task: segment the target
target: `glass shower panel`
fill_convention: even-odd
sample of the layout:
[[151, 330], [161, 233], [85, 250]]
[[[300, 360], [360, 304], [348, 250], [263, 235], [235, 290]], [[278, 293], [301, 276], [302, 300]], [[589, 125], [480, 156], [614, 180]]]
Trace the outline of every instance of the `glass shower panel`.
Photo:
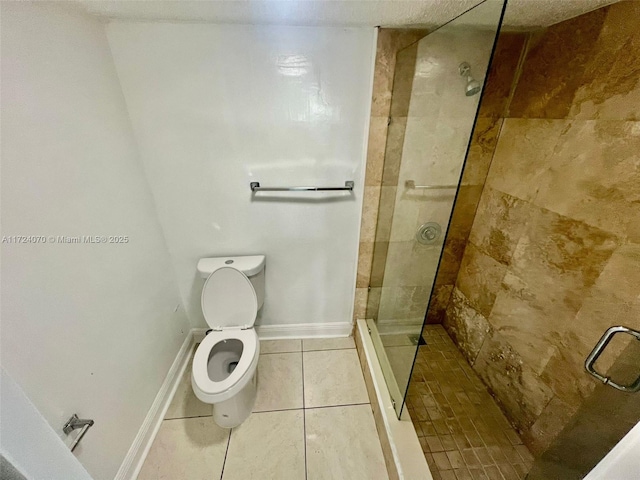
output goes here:
[[374, 344], [398, 415], [401, 411], [420, 339], [426, 311], [440, 259], [468, 145], [473, 128], [485, 75], [488, 68], [504, 7], [504, 0], [487, 0], [398, 53], [394, 78], [379, 211], [367, 314]]
[[533, 465], [526, 478], [530, 480], [544, 480], [552, 478], [567, 480], [578, 480], [584, 478], [597, 464], [640, 420], [640, 392], [631, 390], [640, 383], [640, 343], [639, 339], [630, 335], [618, 334], [602, 350], [601, 354], [594, 366], [596, 370], [616, 384], [629, 390], [621, 390], [605, 383], [598, 383], [572, 414], [571, 420], [557, 433], [552, 423], [547, 426], [550, 435], [556, 434], [551, 445], [534, 459]]

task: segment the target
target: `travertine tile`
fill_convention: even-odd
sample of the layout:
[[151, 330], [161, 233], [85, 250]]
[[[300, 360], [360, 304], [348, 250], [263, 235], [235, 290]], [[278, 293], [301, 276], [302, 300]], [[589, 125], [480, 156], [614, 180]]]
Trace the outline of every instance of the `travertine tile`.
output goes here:
[[407, 117], [391, 117], [389, 120], [383, 170], [382, 183], [383, 186], [397, 186], [402, 158], [402, 154], [405, 136], [407, 121]]
[[464, 185], [459, 187], [458, 196], [456, 200], [456, 204], [452, 214], [444, 246], [436, 280], [436, 285], [453, 285], [456, 281], [463, 256], [472, 227], [483, 187], [481, 186], [466, 186]]
[[383, 283], [389, 244], [388, 242], [375, 242], [372, 263], [370, 282], [370, 286], [375, 287], [381, 287]]
[[261, 355], [258, 364], [258, 390], [253, 412], [294, 409], [303, 407], [302, 360], [302, 352], [294, 353], [277, 353]]
[[205, 416], [211, 416], [213, 413], [213, 406], [202, 402], [196, 397], [191, 383], [192, 365], [192, 356], [183, 375], [165, 415], [165, 419], [183, 418]]
[[497, 118], [507, 116], [507, 108], [514, 85], [513, 81], [517, 73], [518, 65], [528, 37], [529, 33], [521, 33], [501, 32], [498, 37], [492, 61], [485, 86], [479, 112], [479, 117], [490, 117]]
[[[637, 168], [640, 148], [640, 122], [591, 120], [587, 121], [557, 121], [546, 123], [542, 131], [546, 132], [550, 142], [555, 142], [553, 158], [548, 159], [547, 170], [540, 180], [534, 204], [570, 218], [582, 221], [590, 225], [616, 234], [633, 242], [640, 243], [640, 201], [640, 172]], [[528, 121], [533, 129], [539, 121]]]
[[372, 186], [380, 186], [382, 182], [383, 171], [385, 156], [385, 150], [387, 135], [387, 127], [388, 117], [372, 116], [370, 120], [365, 179], [365, 185]]
[[484, 316], [472, 308], [465, 296], [455, 287], [445, 316], [444, 324], [460, 350], [471, 364], [473, 364], [487, 335], [491, 333], [491, 326]]
[[367, 288], [356, 288], [354, 303], [354, 320], [360, 319], [364, 319], [366, 317], [367, 309], [367, 304], [368, 292]]
[[367, 480], [388, 479], [386, 468], [370, 405], [350, 406], [305, 410], [307, 453], [307, 479], [312, 480], [326, 479], [330, 480], [342, 478]]
[[511, 419], [516, 422], [518, 427], [524, 429], [528, 428], [540, 414], [554, 394], [551, 390], [528, 365], [523, 359], [500, 334], [494, 333], [486, 339], [474, 364], [474, 369], [502, 402]]
[[306, 408], [365, 403], [369, 403], [368, 397], [358, 357], [354, 348], [345, 350], [315, 351], [303, 353], [304, 369], [304, 399]]
[[598, 9], [593, 12], [556, 24], [533, 38], [508, 112], [511, 117], [532, 118], [567, 118], [576, 92], [583, 82], [583, 73], [588, 59], [592, 54], [606, 17], [606, 9]]
[[437, 269], [440, 256], [440, 246], [420, 245], [414, 240], [400, 242], [390, 242], [388, 251], [384, 277], [383, 286], [425, 287], [431, 290], [431, 285], [434, 280]]
[[556, 158], [555, 149], [562, 131], [557, 125], [565, 125], [567, 121], [542, 119], [534, 121], [529, 119], [509, 118], [504, 120], [486, 182], [487, 186], [516, 198], [529, 202], [533, 201], [552, 164]]
[[346, 349], [351, 349], [355, 348], [354, 337], [340, 337], [338, 338], [325, 338], [303, 339], [303, 351], [333, 350]]
[[232, 430], [222, 480], [243, 480], [273, 478], [284, 478], [294, 480], [305, 480], [305, 464], [304, 427], [303, 410], [254, 413], [241, 425]]
[[362, 218], [360, 232], [360, 242], [372, 242], [375, 240], [378, 211], [378, 207], [380, 198], [380, 187], [369, 186], [365, 186], [364, 190]]
[[439, 285], [437, 283], [430, 298], [427, 313], [427, 323], [437, 324], [443, 322], [447, 306], [448, 306], [453, 288], [453, 285]]
[[376, 57], [374, 71], [374, 83], [371, 114], [373, 116], [389, 116], [391, 103], [391, 98], [396, 60], [396, 55], [398, 51], [403, 49], [426, 35], [428, 30], [408, 28], [410, 29], [381, 28], [378, 33], [378, 38], [376, 50]]
[[471, 306], [486, 318], [490, 315], [495, 299], [496, 295], [501, 288], [502, 281], [507, 271], [507, 267], [491, 257], [480, 251], [472, 242], [468, 242], [462, 260], [456, 284], [456, 288], [465, 296]]
[[222, 472], [230, 431], [217, 426], [212, 417], [196, 418], [175, 419], [163, 421], [138, 477], [139, 480], [173, 480], [179, 478], [187, 478], [195, 480], [209, 480], [213, 478], [219, 478]]
[[407, 117], [409, 110], [410, 100], [412, 96], [412, 88], [414, 77], [416, 60], [416, 56], [418, 51], [418, 44], [416, 43], [405, 48], [397, 53], [393, 82], [393, 90], [391, 98], [390, 116], [395, 117]]
[[378, 318], [378, 314], [379, 310], [381, 294], [382, 289], [378, 287], [372, 287], [368, 293], [367, 301], [366, 318], [371, 319]]
[[[441, 325], [427, 325], [423, 333], [428, 345], [419, 348], [407, 399], [407, 405], [420, 439], [428, 462], [434, 473], [443, 476], [456, 471], [462, 475], [474, 475], [470, 478], [485, 478], [483, 466], [497, 467], [500, 462], [515, 463], [527, 472], [521, 455], [512, 444], [518, 442], [517, 446], [530, 455], [484, 386], [456, 348]], [[444, 452], [445, 457], [438, 456], [439, 469], [434, 457]], [[490, 454], [489, 445], [492, 449], [499, 462]]]
[[606, 232], [542, 209], [533, 208], [527, 228], [520, 240], [511, 260], [511, 264], [502, 282], [504, 290], [498, 293], [488, 320], [492, 325], [518, 353], [529, 367], [539, 375], [556, 348], [563, 348], [558, 340], [577, 313], [582, 302], [617, 246], [617, 239]]
[[640, 70], [631, 53], [640, 51], [640, 35], [637, 28], [637, 19], [640, 15], [640, 5], [634, 1], [623, 1], [606, 8], [606, 17], [597, 42], [593, 47], [589, 56], [585, 58], [586, 62], [582, 84], [576, 92], [569, 115], [573, 118], [589, 118], [625, 120], [640, 120], [640, 86], [637, 81]]
[[367, 288], [370, 284], [374, 247], [374, 242], [360, 242], [358, 254], [358, 263], [356, 283], [356, 288]]
[[[572, 350], [584, 358], [588, 354], [607, 328], [614, 324], [626, 325], [640, 330], [640, 245], [634, 244], [627, 244], [616, 249], [600, 274], [589, 294], [585, 299], [570, 329]], [[612, 342], [598, 361], [598, 367], [604, 370], [608, 369], [621, 352], [620, 345], [616, 342]], [[560, 377], [559, 381], [567, 380]]]
[[260, 340], [260, 354], [285, 353], [298, 352], [302, 351], [302, 341], [298, 339], [283, 339], [279, 340]]
[[514, 197], [490, 188], [485, 187], [479, 203], [472, 230], [468, 240], [483, 252], [501, 263], [508, 265], [519, 240], [526, 227], [529, 216], [529, 209], [528, 204]]
[[376, 51], [376, 57], [374, 69], [374, 76], [373, 93], [371, 113], [372, 116], [381, 116], [388, 117], [391, 103], [391, 95], [393, 80], [393, 72], [395, 65], [395, 47], [390, 29], [379, 29]]
[[500, 118], [484, 118], [480, 117], [476, 121], [470, 143], [465, 164], [461, 183], [464, 185], [484, 185], [495, 150], [503, 120]]
[[397, 187], [393, 186], [381, 186], [379, 208], [377, 222], [377, 229], [375, 237], [376, 243], [389, 242], [391, 235], [391, 231], [393, 223], [395, 206], [397, 191]]
[[405, 324], [410, 324], [409, 320], [415, 320], [418, 327], [415, 333], [419, 333], [419, 327], [422, 323], [429, 298], [430, 286], [400, 286], [398, 287], [383, 287], [381, 291], [380, 306], [378, 314], [378, 319], [384, 323], [391, 324], [401, 321]]

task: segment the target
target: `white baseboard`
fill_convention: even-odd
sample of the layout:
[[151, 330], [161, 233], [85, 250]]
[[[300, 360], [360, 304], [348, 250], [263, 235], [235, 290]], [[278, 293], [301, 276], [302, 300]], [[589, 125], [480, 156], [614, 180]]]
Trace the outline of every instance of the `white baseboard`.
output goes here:
[[255, 327], [260, 339], [265, 340], [287, 339], [292, 338], [298, 339], [309, 338], [318, 338], [347, 337], [351, 335], [354, 325], [350, 322], [336, 322], [334, 323], [304, 324], [274, 325], [258, 325]]
[[116, 475], [113, 480], [132, 480], [136, 478], [140, 471], [159, 429], [184, 372], [187, 367], [194, 339], [194, 330], [191, 330], [185, 339], [156, 396], [131, 446]]
[[[258, 335], [261, 340], [293, 339], [316, 338], [347, 337], [351, 335], [353, 327], [352, 323], [348, 322], [337, 322], [333, 323], [309, 324], [260, 325], [256, 325], [255, 328]], [[204, 338], [207, 328], [197, 328], [192, 330], [195, 342], [199, 342]]]

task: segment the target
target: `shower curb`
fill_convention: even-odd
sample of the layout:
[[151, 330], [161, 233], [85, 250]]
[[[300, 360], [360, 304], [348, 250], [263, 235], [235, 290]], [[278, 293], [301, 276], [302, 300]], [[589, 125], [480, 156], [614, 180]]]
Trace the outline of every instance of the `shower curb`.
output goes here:
[[393, 404], [383, 376], [382, 369], [374, 350], [374, 346], [365, 319], [358, 319], [356, 323], [355, 339], [359, 357], [371, 403], [372, 408], [390, 480], [434, 480], [425, 458], [419, 440], [408, 412], [404, 409], [400, 419], [397, 418]]

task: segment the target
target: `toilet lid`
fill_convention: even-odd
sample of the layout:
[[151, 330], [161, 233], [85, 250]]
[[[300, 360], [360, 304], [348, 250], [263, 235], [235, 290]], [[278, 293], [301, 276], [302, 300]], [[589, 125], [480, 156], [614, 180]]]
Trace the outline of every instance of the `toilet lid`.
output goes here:
[[201, 299], [202, 309], [206, 322], [211, 328], [240, 327], [250, 327], [254, 324], [257, 313], [257, 298], [254, 288], [247, 276], [233, 267], [222, 267], [211, 273], [204, 285]]

